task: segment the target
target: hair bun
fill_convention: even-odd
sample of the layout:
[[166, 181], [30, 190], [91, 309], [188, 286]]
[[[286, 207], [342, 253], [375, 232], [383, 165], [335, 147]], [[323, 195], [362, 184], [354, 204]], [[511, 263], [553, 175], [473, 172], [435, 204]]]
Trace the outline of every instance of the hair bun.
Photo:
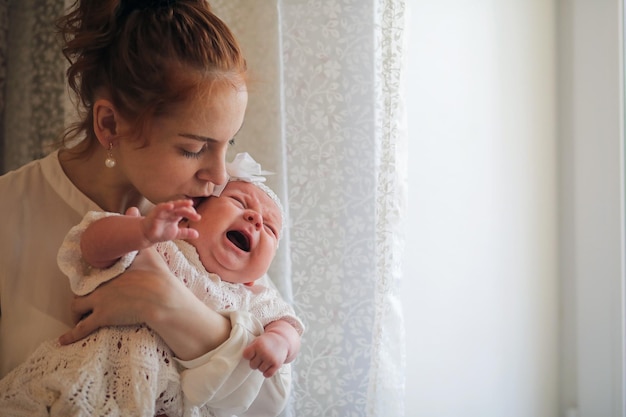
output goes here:
[[129, 15], [132, 12], [136, 10], [142, 11], [143, 10], [154, 10], [162, 8], [169, 8], [173, 6], [176, 0], [121, 0], [118, 13], [118, 19], [122, 19]]

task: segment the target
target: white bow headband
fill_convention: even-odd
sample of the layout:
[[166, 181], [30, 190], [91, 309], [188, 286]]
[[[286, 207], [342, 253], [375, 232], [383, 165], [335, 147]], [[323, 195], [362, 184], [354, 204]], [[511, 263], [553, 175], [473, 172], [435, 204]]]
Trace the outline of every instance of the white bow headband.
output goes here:
[[284, 210], [279, 198], [271, 188], [264, 184], [266, 180], [265, 175], [270, 175], [274, 172], [262, 170], [260, 165], [246, 152], [236, 154], [232, 162], [226, 164], [226, 170], [229, 178], [226, 183], [215, 186], [212, 196], [219, 197], [229, 181], [241, 181], [251, 183], [263, 190], [276, 204], [280, 210], [281, 218], [284, 219]]

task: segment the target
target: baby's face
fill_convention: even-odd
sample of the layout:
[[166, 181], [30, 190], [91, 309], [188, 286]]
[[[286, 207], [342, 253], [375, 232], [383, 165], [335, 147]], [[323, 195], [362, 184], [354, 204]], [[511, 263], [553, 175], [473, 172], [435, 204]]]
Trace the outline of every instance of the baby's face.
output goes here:
[[200, 221], [189, 222], [189, 226], [199, 231], [199, 238], [187, 240], [196, 247], [201, 261], [207, 270], [217, 274], [225, 281], [236, 283], [245, 283], [254, 281], [267, 272], [275, 254], [282, 225], [281, 212], [275, 202], [262, 190], [256, 186], [246, 182], [234, 181], [229, 182], [219, 197], [210, 197], [196, 208], [202, 217]]

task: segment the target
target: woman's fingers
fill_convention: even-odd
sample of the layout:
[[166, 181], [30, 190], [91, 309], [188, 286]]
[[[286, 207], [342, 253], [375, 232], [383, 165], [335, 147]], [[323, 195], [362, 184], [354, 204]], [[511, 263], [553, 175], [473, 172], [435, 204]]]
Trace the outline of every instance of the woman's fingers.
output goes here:
[[87, 298], [87, 296], [75, 296], [70, 306], [71, 311], [74, 324], [77, 323], [86, 316], [91, 313], [92, 308], [91, 304]]
[[99, 328], [92, 315], [88, 315], [77, 323], [74, 327], [67, 332], [60, 336], [59, 341], [60, 345], [65, 345], [70, 344], [79, 340], [87, 336]]
[[59, 338], [59, 342], [63, 345], [69, 344], [79, 340], [87, 336], [99, 328], [100, 324], [97, 322], [98, 316], [93, 314], [92, 314], [94, 307], [94, 296], [93, 293], [85, 296], [78, 296], [73, 299], [71, 307], [73, 317], [76, 323], [74, 327]]

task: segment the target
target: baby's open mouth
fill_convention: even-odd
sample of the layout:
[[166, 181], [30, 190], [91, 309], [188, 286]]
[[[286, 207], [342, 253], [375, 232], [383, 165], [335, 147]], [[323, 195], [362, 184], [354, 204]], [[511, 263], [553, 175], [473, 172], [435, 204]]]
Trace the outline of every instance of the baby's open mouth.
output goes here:
[[243, 233], [239, 231], [228, 231], [226, 235], [228, 239], [240, 249], [246, 252], [250, 252], [250, 243], [248, 237]]

